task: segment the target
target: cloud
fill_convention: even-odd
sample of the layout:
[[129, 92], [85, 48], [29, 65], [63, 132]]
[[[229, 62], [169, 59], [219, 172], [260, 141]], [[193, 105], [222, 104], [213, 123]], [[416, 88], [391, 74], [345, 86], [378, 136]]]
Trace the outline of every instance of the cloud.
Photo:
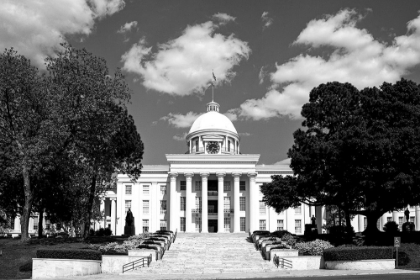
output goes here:
[[229, 118], [232, 122], [237, 120], [237, 109], [232, 109], [228, 110], [225, 114], [224, 112], [224, 115]]
[[212, 16], [213, 19], [220, 22], [222, 25], [229, 23], [227, 22], [235, 21], [236, 19], [236, 17], [231, 16], [225, 13], [218, 13]]
[[166, 116], [162, 117], [161, 120], [167, 121], [169, 124], [177, 128], [190, 128], [193, 123], [201, 114], [202, 113], [198, 114], [193, 112], [189, 112], [185, 115], [179, 114], [174, 114], [170, 113]]
[[264, 30], [270, 26], [273, 22], [273, 18], [272, 18], [268, 16], [268, 12], [267, 11], [263, 12], [263, 13], [261, 17], [263, 22], [263, 30]]
[[287, 158], [287, 159], [282, 160], [278, 162], [274, 163], [274, 165], [290, 165], [291, 163], [291, 158]]
[[239, 136], [246, 137], [253, 135], [252, 134], [247, 132], [243, 132], [238, 134], [241, 135]]
[[185, 132], [181, 135], [174, 135], [173, 138], [174, 140], [179, 141], [185, 141], [186, 139], [186, 137], [188, 133], [186, 132]]
[[[217, 83], [223, 83], [230, 82], [236, 74], [232, 69], [244, 59], [248, 59], [249, 55], [251, 51], [247, 43], [236, 38], [232, 34], [227, 37], [216, 32], [220, 22], [212, 21], [207, 22], [187, 27], [179, 37], [157, 46], [157, 51], [153, 52], [151, 46], [147, 47], [145, 39], [143, 38], [122, 55], [123, 70], [138, 74], [143, 80], [143, 84], [146, 88], [172, 95], [184, 96], [196, 93], [201, 94], [207, 89], [212, 78], [213, 71], [217, 78]], [[218, 15], [219, 20], [224, 16]]]
[[129, 31], [131, 31], [131, 29], [136, 27], [138, 23], [136, 22], [138, 21], [134, 21], [125, 23], [122, 27], [121, 25], [121, 28], [116, 32], [119, 33], [125, 33]]
[[[352, 10], [339, 11], [336, 15], [328, 15], [324, 18], [310, 21], [293, 44], [307, 46], [308, 51], [293, 58], [281, 65], [276, 65], [276, 71], [270, 74], [272, 85], [264, 97], [257, 99], [249, 99], [240, 105], [240, 117], [257, 120], [283, 116], [288, 116], [293, 119], [301, 118], [300, 114], [302, 105], [308, 102], [311, 89], [322, 83], [335, 81], [351, 83], [359, 89], [366, 87], [378, 86], [385, 82], [395, 82], [408, 73], [409, 69], [420, 63], [420, 16], [407, 23], [408, 34], [393, 38], [392, 45], [374, 39], [372, 35], [365, 29], [357, 28], [357, 24], [363, 17]], [[309, 54], [310, 50], [323, 47], [322, 51], [328, 53], [323, 57]]]
[[259, 75], [259, 82], [261, 85], [264, 81], [264, 80], [268, 73], [267, 72], [265, 69], [267, 67], [263, 66], [260, 68]]
[[21, 54], [32, 60], [32, 63], [40, 67], [44, 67], [44, 58], [49, 55], [54, 55], [55, 50], [60, 49], [60, 43], [65, 41], [66, 36], [77, 34], [87, 36], [92, 32], [96, 20], [111, 15], [123, 9], [125, 4], [123, 0], [65, 0], [43, 1], [29, 1], [1, 0], [0, 5], [0, 49], [10, 48], [12, 47]]

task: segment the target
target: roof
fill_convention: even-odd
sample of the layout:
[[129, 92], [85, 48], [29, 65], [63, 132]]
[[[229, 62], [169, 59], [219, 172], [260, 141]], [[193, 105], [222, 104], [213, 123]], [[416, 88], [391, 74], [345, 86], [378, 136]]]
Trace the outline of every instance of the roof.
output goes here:
[[190, 129], [189, 134], [193, 133], [194, 132], [202, 130], [215, 129], [226, 130], [231, 132], [235, 134], [237, 134], [237, 132], [231, 120], [224, 115], [219, 113], [219, 112], [214, 111], [210, 111], [198, 117], [194, 122]]

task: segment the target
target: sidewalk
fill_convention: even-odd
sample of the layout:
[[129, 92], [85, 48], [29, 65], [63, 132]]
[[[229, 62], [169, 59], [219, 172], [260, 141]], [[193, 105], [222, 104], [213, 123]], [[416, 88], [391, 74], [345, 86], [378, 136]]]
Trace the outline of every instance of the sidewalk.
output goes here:
[[420, 271], [396, 269], [394, 270], [330, 270], [319, 269], [321, 270], [292, 270], [288, 271], [280, 270], [277, 272], [253, 273], [230, 273], [208, 274], [163, 274], [149, 275], [151, 274], [143, 275], [139, 274], [133, 275], [108, 275], [104, 274], [83, 276], [64, 278], [54, 278], [57, 279], [88, 280], [122, 279], [120, 280], [143, 279], [159, 280], [186, 279], [235, 279], [258, 278], [271, 278], [294, 277], [307, 277], [330, 276], [359, 275], [384, 274], [395, 274], [414, 273], [419, 274], [419, 280], [420, 278]]

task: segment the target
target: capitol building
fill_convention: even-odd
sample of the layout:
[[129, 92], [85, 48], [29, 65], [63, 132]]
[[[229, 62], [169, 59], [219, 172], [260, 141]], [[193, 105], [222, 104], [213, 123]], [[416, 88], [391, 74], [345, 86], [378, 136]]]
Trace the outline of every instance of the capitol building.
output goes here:
[[[166, 154], [167, 165], [144, 165], [140, 178], [134, 182], [127, 175], [119, 174], [116, 188], [107, 191], [100, 201], [100, 209], [104, 216], [103, 220], [94, 222], [93, 229], [110, 228], [115, 235], [124, 235], [125, 217], [130, 209], [134, 217], [135, 233], [154, 232], [161, 229], [184, 232], [208, 233], [206, 232], [223, 233], [252, 232], [256, 230], [286, 230], [294, 234], [304, 234], [305, 225], [312, 222], [311, 218], [315, 217], [318, 233], [324, 232], [328, 214], [325, 207], [313, 207], [303, 204], [296, 208], [290, 208], [278, 214], [274, 209], [265, 205], [260, 188], [261, 184], [271, 182], [271, 175], [294, 175], [289, 165], [270, 165], [258, 164], [260, 154], [242, 154], [240, 137], [232, 122], [224, 115], [219, 112], [219, 104], [213, 101], [207, 104], [207, 112], [198, 117], [192, 125], [186, 137], [188, 151], [184, 154]], [[378, 221], [378, 227], [381, 231], [386, 222], [392, 220], [401, 225], [405, 222], [403, 211], [395, 211], [383, 215]], [[355, 232], [363, 231], [367, 225], [366, 216], [356, 215], [351, 222]], [[415, 223], [417, 231], [420, 227], [420, 207], [409, 207], [410, 213], [409, 220]], [[39, 216], [34, 215], [30, 220], [29, 228], [31, 234], [36, 234]], [[20, 233], [20, 220], [17, 216], [10, 231], [15, 234]], [[46, 228], [51, 226], [44, 216]]]

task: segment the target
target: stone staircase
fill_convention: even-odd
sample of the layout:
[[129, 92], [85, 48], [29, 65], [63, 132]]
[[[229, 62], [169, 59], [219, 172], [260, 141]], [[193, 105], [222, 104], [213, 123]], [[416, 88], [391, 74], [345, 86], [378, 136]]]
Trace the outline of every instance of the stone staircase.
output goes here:
[[129, 274], [154, 275], [155, 274], [196, 274], [245, 273], [249, 272], [256, 273], [274, 271], [279, 271], [272, 262], [264, 261], [259, 251], [256, 251], [253, 243], [247, 242], [248, 234], [243, 233], [237, 234], [221, 234], [211, 233], [207, 234], [185, 233], [178, 233], [175, 243], [171, 247], [165, 254], [162, 260], [152, 262], [150, 267], [142, 268], [132, 271], [124, 273], [124, 275]]

